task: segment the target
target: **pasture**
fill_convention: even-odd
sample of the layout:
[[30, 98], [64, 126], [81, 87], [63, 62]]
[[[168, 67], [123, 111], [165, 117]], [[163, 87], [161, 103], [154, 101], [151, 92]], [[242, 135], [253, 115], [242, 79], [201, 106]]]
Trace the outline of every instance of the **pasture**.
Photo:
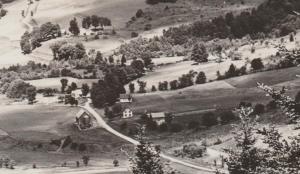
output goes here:
[[54, 88], [60, 90], [61, 88], [61, 84], [60, 80], [63, 79], [67, 79], [69, 85], [73, 82], [77, 84], [77, 87], [81, 88], [82, 84], [87, 83], [90, 87], [95, 81], [95, 83], [98, 82], [98, 79], [79, 79], [68, 77], [62, 77], [58, 78], [48, 78], [36, 80], [32, 80], [26, 81], [28, 83], [34, 86], [38, 89], [50, 88]]
[[141, 112], [147, 110], [154, 112], [171, 112], [175, 113], [195, 111], [220, 108], [234, 108], [242, 101], [246, 101], [256, 103], [266, 103], [272, 99], [269, 97], [265, 96], [264, 92], [256, 88], [256, 83], [259, 82], [273, 86], [280, 90], [283, 85], [288, 89], [287, 94], [294, 97], [300, 88], [299, 80], [296, 76], [300, 71], [298, 67], [294, 67], [286, 69], [264, 72], [237, 77], [222, 81], [218, 81], [199, 85], [195, 85], [191, 87], [179, 90], [162, 92], [158, 92], [143, 94], [135, 94], [133, 106], [136, 110]]

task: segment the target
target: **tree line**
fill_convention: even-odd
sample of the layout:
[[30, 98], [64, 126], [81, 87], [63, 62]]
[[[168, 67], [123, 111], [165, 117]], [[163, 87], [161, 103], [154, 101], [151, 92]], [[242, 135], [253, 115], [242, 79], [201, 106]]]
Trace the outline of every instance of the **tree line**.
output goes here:
[[297, 29], [290, 26], [292, 25], [287, 25], [282, 22], [286, 19], [288, 15], [293, 14], [293, 11], [300, 11], [300, 4], [298, 1], [290, 0], [268, 0], [260, 5], [256, 8], [249, 11], [245, 11], [236, 16], [234, 16], [232, 12], [228, 13], [224, 16], [217, 17], [210, 21], [199, 21], [194, 23], [190, 25], [183, 25], [179, 27], [173, 27], [169, 29], [164, 31], [164, 36], [171, 39], [174, 45], [178, 44], [181, 45], [187, 42], [190, 37], [197, 37], [214, 39], [215, 38], [241, 38], [249, 34], [253, 38], [257, 37], [260, 33], [269, 34], [275, 32], [276, 36], [282, 36], [287, 35]]

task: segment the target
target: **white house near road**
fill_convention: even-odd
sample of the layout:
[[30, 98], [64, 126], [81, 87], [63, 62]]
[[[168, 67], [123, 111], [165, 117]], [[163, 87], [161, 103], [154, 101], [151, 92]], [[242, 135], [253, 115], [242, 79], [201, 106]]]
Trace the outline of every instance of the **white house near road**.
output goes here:
[[122, 116], [123, 119], [132, 118], [133, 116], [133, 111], [129, 108], [125, 108], [127, 109], [124, 109]]

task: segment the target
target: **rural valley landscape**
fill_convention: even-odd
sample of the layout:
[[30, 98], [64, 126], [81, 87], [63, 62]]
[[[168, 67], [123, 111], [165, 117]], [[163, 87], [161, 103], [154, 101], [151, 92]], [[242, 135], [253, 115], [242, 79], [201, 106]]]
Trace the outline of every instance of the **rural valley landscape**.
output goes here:
[[299, 174], [300, 170], [300, 0], [80, 0], [0, 0], [0, 174], [263, 174]]

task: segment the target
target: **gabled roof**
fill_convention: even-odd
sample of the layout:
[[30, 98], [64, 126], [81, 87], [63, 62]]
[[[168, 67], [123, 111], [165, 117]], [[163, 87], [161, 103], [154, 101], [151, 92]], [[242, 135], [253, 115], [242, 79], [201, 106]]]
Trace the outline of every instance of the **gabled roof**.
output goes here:
[[165, 113], [163, 112], [159, 112], [155, 113], [150, 113], [153, 119], [154, 117], [154, 119], [157, 118], [164, 118], [165, 117]]
[[81, 109], [76, 115], [77, 119], [78, 118], [85, 114], [89, 114], [83, 109]]

